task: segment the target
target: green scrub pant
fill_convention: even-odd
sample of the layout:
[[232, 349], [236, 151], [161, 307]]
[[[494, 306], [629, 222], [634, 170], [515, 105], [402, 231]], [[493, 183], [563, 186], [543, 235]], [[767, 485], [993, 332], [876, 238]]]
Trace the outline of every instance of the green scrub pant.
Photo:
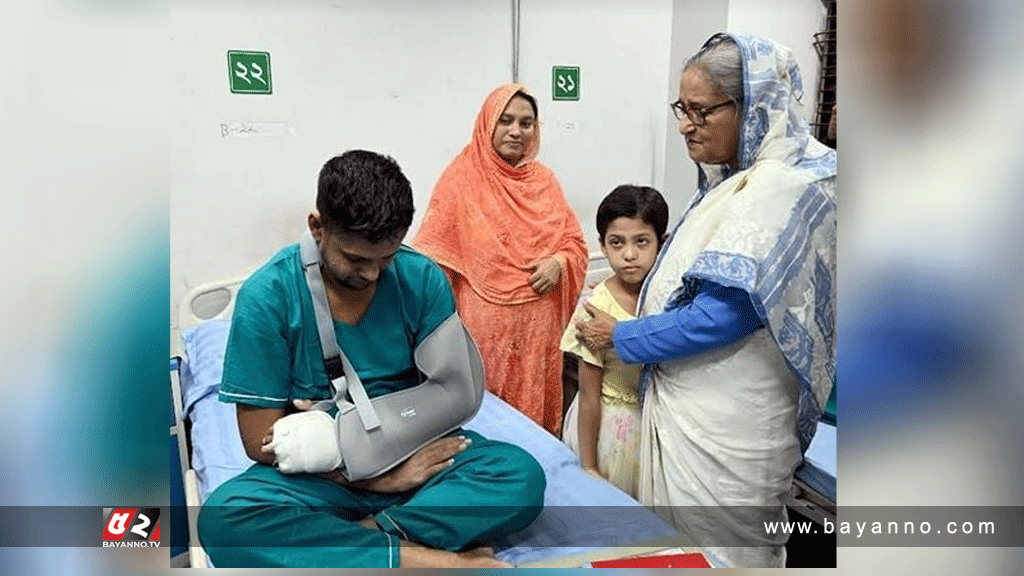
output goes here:
[[[199, 513], [198, 530], [201, 542], [215, 567], [399, 567], [399, 540], [408, 540], [431, 548], [455, 551], [486, 544], [525, 528], [541, 513], [546, 482], [542, 468], [527, 452], [513, 445], [486, 439], [472, 431], [457, 432], [473, 440], [468, 448], [454, 457], [454, 464], [416, 490], [391, 495], [350, 488], [309, 474], [284, 475], [273, 467], [258, 463], [214, 490]], [[372, 515], [381, 530], [372, 530], [355, 522]]]

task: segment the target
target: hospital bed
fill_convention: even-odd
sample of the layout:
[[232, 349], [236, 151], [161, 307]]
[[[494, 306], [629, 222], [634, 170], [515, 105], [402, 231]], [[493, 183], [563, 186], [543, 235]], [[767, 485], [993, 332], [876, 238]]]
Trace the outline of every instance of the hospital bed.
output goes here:
[[[465, 426], [487, 437], [516, 444], [530, 452], [542, 466], [547, 478], [543, 512], [530, 527], [494, 544], [497, 558], [521, 567], [578, 567], [594, 560], [631, 556], [679, 548], [685, 551], [696, 551], [691, 540], [612, 485], [582, 471], [576, 455], [560, 441], [494, 395], [487, 393], [477, 416]], [[172, 361], [172, 371], [177, 365], [178, 373], [171, 379], [176, 416], [188, 431], [182, 464], [189, 525], [189, 558], [191, 567], [206, 567], [210, 563], [197, 538], [196, 521], [200, 504], [216, 487], [253, 464], [245, 455], [238, 432], [234, 405], [218, 401], [218, 391], [235, 292], [245, 276], [194, 288], [185, 297], [178, 312], [176, 328], [171, 331]], [[588, 277], [588, 287], [608, 273], [598, 266]], [[712, 555], [706, 554], [712, 564], [721, 565]]]

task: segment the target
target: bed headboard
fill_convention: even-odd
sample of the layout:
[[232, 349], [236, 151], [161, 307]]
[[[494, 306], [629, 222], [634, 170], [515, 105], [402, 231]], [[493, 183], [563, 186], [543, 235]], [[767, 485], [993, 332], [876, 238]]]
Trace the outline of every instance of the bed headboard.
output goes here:
[[183, 298], [178, 308], [177, 314], [171, 326], [170, 348], [171, 356], [182, 356], [181, 332], [206, 320], [231, 317], [238, 289], [249, 274], [224, 280], [210, 282], [196, 287], [188, 291]]

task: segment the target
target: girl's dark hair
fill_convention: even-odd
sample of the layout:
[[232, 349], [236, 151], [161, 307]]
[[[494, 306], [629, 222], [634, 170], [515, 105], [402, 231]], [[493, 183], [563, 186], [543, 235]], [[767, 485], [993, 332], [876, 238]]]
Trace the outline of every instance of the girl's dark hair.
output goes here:
[[373, 243], [401, 238], [411, 224], [414, 212], [412, 187], [398, 165], [391, 157], [364, 150], [352, 150], [326, 161], [319, 175], [317, 200], [316, 205], [327, 233], [345, 232]]
[[597, 227], [600, 243], [604, 243], [605, 234], [610, 223], [618, 217], [637, 218], [653, 227], [660, 247], [667, 228], [668, 218], [668, 206], [661, 194], [653, 187], [630, 185], [620, 185], [611, 191], [602, 201], [597, 210]]

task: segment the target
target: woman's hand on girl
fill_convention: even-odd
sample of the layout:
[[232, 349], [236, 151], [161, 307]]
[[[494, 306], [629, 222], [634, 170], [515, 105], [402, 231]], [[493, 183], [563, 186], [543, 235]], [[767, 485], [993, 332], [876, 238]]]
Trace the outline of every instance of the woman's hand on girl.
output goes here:
[[592, 318], [588, 320], [578, 320], [575, 325], [577, 332], [576, 339], [592, 351], [596, 352], [613, 348], [612, 338], [617, 321], [609, 314], [596, 308], [586, 301], [581, 304]]
[[554, 256], [549, 256], [536, 261], [530, 264], [528, 268], [534, 271], [529, 280], [531, 286], [539, 295], [544, 295], [551, 291], [558, 283], [560, 279], [562, 268], [561, 262]]

